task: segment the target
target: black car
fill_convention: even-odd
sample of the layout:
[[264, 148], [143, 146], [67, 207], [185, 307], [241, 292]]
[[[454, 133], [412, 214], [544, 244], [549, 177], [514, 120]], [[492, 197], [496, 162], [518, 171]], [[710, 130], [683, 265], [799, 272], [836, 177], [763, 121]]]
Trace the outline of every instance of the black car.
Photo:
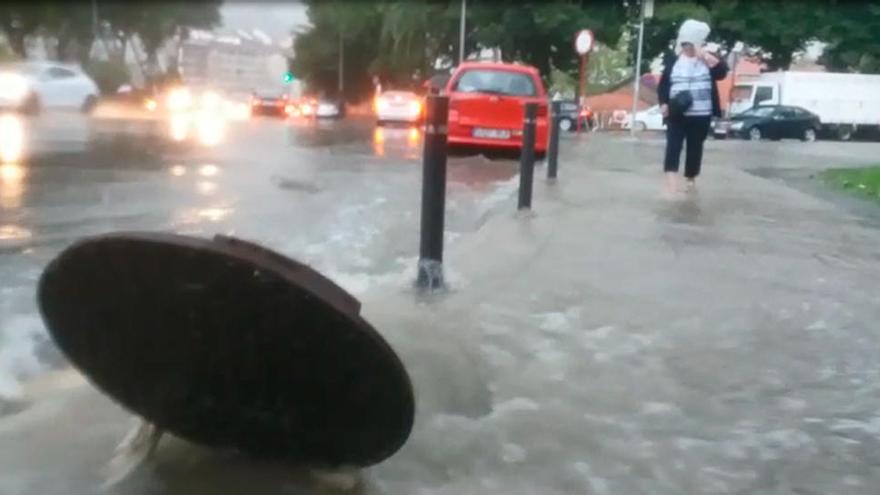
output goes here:
[[319, 119], [335, 119], [344, 118], [346, 114], [345, 102], [338, 98], [331, 96], [325, 96], [320, 98], [319, 98], [314, 111], [314, 116]]
[[560, 109], [560, 115], [559, 126], [562, 131], [573, 131], [577, 129], [577, 121], [580, 116], [582, 128], [589, 130], [594, 126], [593, 117], [592, 113], [589, 109], [580, 107], [576, 100], [559, 100]]
[[787, 138], [800, 139], [804, 141], [815, 141], [822, 125], [818, 116], [800, 107], [779, 105], [768, 105], [753, 108], [733, 116], [727, 120], [717, 123], [715, 129], [716, 134], [725, 132], [729, 135], [756, 141], [766, 138], [777, 140]]
[[284, 94], [278, 95], [263, 95], [254, 93], [251, 97], [251, 115], [261, 115], [283, 117], [287, 117], [287, 108], [289, 101], [288, 95]]

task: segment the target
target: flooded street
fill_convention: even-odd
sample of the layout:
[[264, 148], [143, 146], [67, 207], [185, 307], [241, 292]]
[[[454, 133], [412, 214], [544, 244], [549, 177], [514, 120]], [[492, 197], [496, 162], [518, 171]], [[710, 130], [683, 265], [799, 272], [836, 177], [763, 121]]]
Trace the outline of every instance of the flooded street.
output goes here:
[[[70, 369], [48, 340], [34, 301], [35, 284], [46, 261], [79, 236], [119, 230], [163, 230], [195, 235], [231, 234], [256, 241], [317, 268], [362, 299], [362, 315], [387, 339], [405, 364], [416, 391], [416, 424], [406, 445], [390, 459], [363, 471], [363, 482], [353, 493], [374, 495], [490, 493], [531, 494], [874, 494], [878, 479], [877, 337], [872, 329], [878, 317], [878, 232], [865, 203], [854, 209], [828, 195], [815, 197], [799, 184], [826, 167], [863, 165], [876, 159], [876, 143], [709, 142], [706, 169], [697, 195], [671, 200], [662, 196], [658, 162], [664, 144], [660, 136], [627, 137], [598, 134], [564, 138], [558, 184], [547, 184], [537, 171], [533, 213], [514, 213], [517, 163], [478, 156], [449, 158], [447, 265], [452, 291], [434, 300], [414, 297], [420, 179], [419, 135], [406, 128], [376, 129], [356, 120], [318, 125], [258, 120], [228, 124], [219, 140], [157, 122], [84, 121], [64, 140], [25, 143], [21, 157], [4, 163], [0, 281], [0, 395], [0, 447], [0, 494], [97, 494], [109, 458], [131, 424], [129, 415]], [[302, 467], [258, 461], [234, 452], [206, 450], [172, 438], [162, 441], [158, 457], [107, 494], [335, 494], [351, 492], [316, 479]]]
[[[416, 265], [421, 164], [421, 133], [415, 128], [374, 128], [371, 120], [311, 122], [268, 119], [212, 123], [149, 120], [89, 119], [73, 114], [49, 115], [33, 119], [10, 116], [4, 123], [0, 187], [0, 393], [12, 383], [58, 364], [59, 358], [47, 341], [35, 305], [35, 283], [44, 265], [63, 248], [79, 237], [120, 230], [161, 230], [209, 237], [215, 234], [234, 235], [260, 243], [318, 268], [356, 295], [382, 280], [411, 277]], [[450, 159], [447, 226], [449, 240], [477, 228], [491, 208], [511, 192], [517, 163], [474, 156]]]

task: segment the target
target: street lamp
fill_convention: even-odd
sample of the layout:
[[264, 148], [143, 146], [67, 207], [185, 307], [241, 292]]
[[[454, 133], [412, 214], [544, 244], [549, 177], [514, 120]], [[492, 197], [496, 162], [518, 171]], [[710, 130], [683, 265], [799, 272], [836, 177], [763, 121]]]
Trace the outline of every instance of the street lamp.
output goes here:
[[635, 119], [638, 103], [640, 96], [640, 89], [641, 69], [645, 19], [653, 17], [654, 4], [653, 0], [642, 0], [640, 16], [638, 42], [633, 95], [632, 112], [630, 118], [630, 132], [633, 137], [635, 134]]
[[462, 0], [461, 4], [460, 27], [460, 32], [459, 61], [459, 65], [464, 62], [465, 52], [465, 43], [466, 21], [466, 0]]
[[339, 98], [342, 99], [344, 91], [344, 41], [343, 32], [344, 31], [340, 30], [339, 35], [339, 49], [338, 84]]

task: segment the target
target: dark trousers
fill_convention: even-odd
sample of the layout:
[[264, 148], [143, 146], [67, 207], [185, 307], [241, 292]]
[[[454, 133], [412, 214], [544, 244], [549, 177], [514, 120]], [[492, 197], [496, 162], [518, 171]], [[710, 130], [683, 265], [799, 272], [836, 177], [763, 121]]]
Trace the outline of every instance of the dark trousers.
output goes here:
[[665, 172], [678, 172], [681, 153], [684, 141], [686, 140], [685, 178], [695, 178], [700, 174], [704, 142], [708, 135], [711, 120], [711, 116], [685, 116], [681, 117], [668, 119], [667, 124], [667, 140], [664, 167]]

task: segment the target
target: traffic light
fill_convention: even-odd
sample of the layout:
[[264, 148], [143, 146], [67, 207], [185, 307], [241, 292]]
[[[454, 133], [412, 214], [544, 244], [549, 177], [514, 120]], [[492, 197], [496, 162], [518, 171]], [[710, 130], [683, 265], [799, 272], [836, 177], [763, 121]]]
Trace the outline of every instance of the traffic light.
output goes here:
[[285, 83], [289, 83], [293, 82], [295, 78], [293, 74], [292, 73], [288, 71], [283, 74], [283, 80]]

